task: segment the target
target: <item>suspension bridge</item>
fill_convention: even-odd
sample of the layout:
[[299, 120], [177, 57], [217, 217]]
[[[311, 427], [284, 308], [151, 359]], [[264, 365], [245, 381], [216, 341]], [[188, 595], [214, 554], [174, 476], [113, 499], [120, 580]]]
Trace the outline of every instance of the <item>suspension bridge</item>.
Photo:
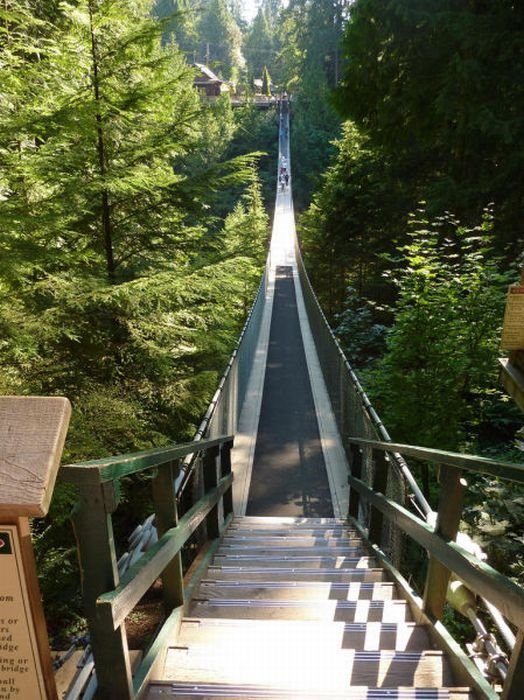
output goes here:
[[[332, 698], [418, 700], [521, 699], [524, 686], [524, 590], [491, 568], [459, 527], [467, 472], [477, 472], [522, 483], [524, 468], [473, 456], [393, 443], [332, 334], [307, 279], [295, 236], [291, 178], [288, 185], [278, 183], [273, 229], [267, 263], [257, 297], [241, 337], [194, 442], [81, 464], [61, 466], [59, 478], [78, 487], [81, 499], [74, 517], [81, 564], [84, 601], [90, 636], [90, 651], [62, 695], [66, 698], [130, 699], [199, 698]], [[122, 479], [137, 473], [150, 473], [156, 513], [131, 535], [129, 551], [117, 560], [112, 525]], [[128, 648], [125, 620], [146, 592], [160, 578], [166, 618], [147, 650], [138, 658]], [[405, 459], [427, 461], [439, 466], [441, 495], [437, 511], [429, 507]], [[407, 572], [400, 572], [405, 538], [410, 538], [428, 553], [424, 594], [414, 592]], [[446, 600], [470, 620], [477, 636], [467, 648], [460, 647], [441, 621]], [[281, 108], [279, 165], [291, 175], [288, 103]], [[489, 627], [479, 605], [491, 615]]]

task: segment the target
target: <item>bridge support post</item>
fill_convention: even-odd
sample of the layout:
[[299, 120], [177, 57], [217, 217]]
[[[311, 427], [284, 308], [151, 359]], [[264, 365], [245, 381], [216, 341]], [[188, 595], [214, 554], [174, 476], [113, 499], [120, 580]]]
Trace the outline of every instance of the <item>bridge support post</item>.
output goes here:
[[[116, 629], [111, 629], [105, 620], [99, 617], [97, 607], [97, 598], [102, 594], [115, 588], [119, 580], [117, 566], [111, 515], [118, 505], [118, 494], [112, 482], [84, 484], [80, 486], [80, 505], [73, 517], [78, 546], [82, 576], [82, 588], [84, 607], [89, 629], [98, 685], [97, 697], [106, 700], [117, 698], [124, 700], [133, 697], [132, 678], [125, 625], [121, 625]], [[98, 471], [93, 477], [98, 481]]]
[[[177, 462], [169, 462], [158, 467], [157, 475], [152, 483], [152, 490], [155, 509], [155, 522], [159, 539], [167, 530], [178, 525], [178, 515], [175, 491], [175, 479], [178, 473], [179, 467]], [[183, 570], [181, 552], [179, 552], [166, 567], [161, 575], [165, 608], [167, 614], [184, 603]]]
[[[441, 490], [435, 532], [447, 541], [454, 541], [458, 532], [464, 495], [467, 484], [462, 476], [462, 472], [456, 468], [440, 465], [440, 476]], [[424, 609], [427, 614], [435, 619], [441, 619], [446, 599], [447, 589], [450, 577], [450, 571], [446, 566], [435, 558], [431, 557], [429, 563], [424, 594]]]
[[[231, 450], [233, 446], [233, 442], [229, 442], [222, 445], [220, 451], [220, 476], [223, 477], [227, 476], [232, 472], [231, 457]], [[224, 520], [231, 514], [233, 514], [233, 493], [231, 488], [223, 495], [223, 512]]]
[[522, 697], [522, 691], [524, 687], [524, 631], [521, 629], [518, 634], [515, 646], [512, 652], [507, 676], [504, 682], [503, 691], [501, 697], [502, 700], [520, 700]]
[[[374, 473], [373, 490], [377, 493], [382, 493], [385, 497], [387, 488], [389, 460], [385, 452], [377, 450], [373, 450]], [[383, 514], [378, 508], [372, 506], [371, 510], [369, 530], [369, 540], [374, 543], [381, 545], [382, 534]]]
[[[219, 447], [208, 449], [203, 458], [203, 470], [204, 490], [206, 493], [217, 486], [219, 480], [217, 460], [219, 453]], [[208, 539], [215, 539], [219, 537], [221, 533], [220, 520], [220, 501], [213, 508], [206, 519], [207, 535]]]
[[[359, 446], [351, 444], [351, 475], [356, 478], [361, 479], [362, 465], [363, 458], [362, 451]], [[359, 515], [360, 496], [357, 490], [353, 488], [350, 489], [349, 510], [349, 516], [358, 521]]]

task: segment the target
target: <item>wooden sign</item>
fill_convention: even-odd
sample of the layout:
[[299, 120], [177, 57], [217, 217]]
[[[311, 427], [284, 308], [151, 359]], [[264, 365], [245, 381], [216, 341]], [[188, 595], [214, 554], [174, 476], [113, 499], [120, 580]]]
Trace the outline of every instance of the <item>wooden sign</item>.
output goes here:
[[29, 594], [26, 584], [25, 576], [21, 575], [20, 564], [22, 557], [17, 527], [0, 524], [0, 562], [1, 580], [0, 605], [0, 700], [30, 699], [38, 700], [47, 698], [43, 671], [38, 652], [38, 647]]
[[511, 286], [508, 291], [501, 341], [501, 347], [507, 350], [515, 350], [524, 349], [524, 286]]
[[56, 700], [57, 696], [51, 662], [47, 632], [40, 595], [28, 516], [44, 516], [48, 511], [65, 440], [71, 409], [66, 398], [20, 397], [0, 397], [0, 700]]

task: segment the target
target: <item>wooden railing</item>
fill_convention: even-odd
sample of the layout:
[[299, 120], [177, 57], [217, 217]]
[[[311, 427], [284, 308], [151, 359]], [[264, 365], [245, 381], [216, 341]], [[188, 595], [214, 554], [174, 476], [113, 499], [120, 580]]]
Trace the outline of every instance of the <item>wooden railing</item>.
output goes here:
[[[232, 515], [232, 480], [230, 455], [233, 439], [230, 435], [219, 438], [61, 467], [59, 474], [61, 480], [75, 485], [79, 491], [79, 504], [74, 517], [81, 566], [83, 595], [98, 683], [97, 698], [125, 700], [140, 696], [171, 635], [175, 633], [183, 615], [188, 588], [193, 589], [211, 557], [220, 536]], [[113, 530], [112, 515], [118, 506], [120, 498], [120, 483], [123, 478], [150, 471], [158, 541], [119, 579]], [[166, 620], [137, 668], [132, 672], [124, 620], [159, 576], [161, 579]], [[191, 581], [184, 581], [182, 562], [182, 548], [198, 529], [207, 554]], [[174, 485], [181, 460], [197, 451], [199, 455], [194, 467], [195, 481], [190, 491], [194, 497], [184, 496], [185, 505], [181, 508], [176, 499]]]
[[[349, 483], [351, 488], [350, 515], [358, 520], [363, 512], [369, 513], [368, 522], [363, 524], [368, 530], [370, 541], [379, 546], [384, 516], [391, 521], [428, 552], [429, 560], [423, 603], [424, 611], [431, 619], [438, 620], [442, 615], [450, 578], [452, 574], [463, 582], [469, 589], [495, 606], [506, 619], [518, 629], [517, 640], [511, 657], [502, 697], [506, 700], [520, 700], [524, 686], [524, 589], [479, 559], [455, 542], [458, 532], [466, 483], [462, 473], [466, 471], [483, 474], [524, 484], [524, 465], [497, 462], [493, 460], [409, 445], [356, 438], [349, 438], [352, 455]], [[437, 464], [439, 468], [440, 495], [436, 523], [434, 527], [384, 495], [388, 479], [389, 461], [388, 454], [399, 454]], [[367, 486], [361, 478], [361, 466], [365, 451], [371, 451], [374, 468], [373, 487]], [[362, 510], [361, 499], [371, 507]]]

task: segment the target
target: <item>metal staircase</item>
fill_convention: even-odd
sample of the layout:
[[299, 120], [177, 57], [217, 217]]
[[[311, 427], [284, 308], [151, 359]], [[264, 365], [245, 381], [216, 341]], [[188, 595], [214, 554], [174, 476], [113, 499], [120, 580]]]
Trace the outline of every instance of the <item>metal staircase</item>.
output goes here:
[[336, 519], [242, 517], [233, 519], [189, 606], [188, 616], [183, 619], [176, 644], [167, 648], [164, 664], [145, 695], [149, 700], [199, 698], [389, 698], [401, 699], [452, 698], [456, 700], [474, 697], [469, 688], [458, 687], [445, 653], [434, 649], [424, 625], [414, 621], [409, 602], [402, 598], [355, 529]]

